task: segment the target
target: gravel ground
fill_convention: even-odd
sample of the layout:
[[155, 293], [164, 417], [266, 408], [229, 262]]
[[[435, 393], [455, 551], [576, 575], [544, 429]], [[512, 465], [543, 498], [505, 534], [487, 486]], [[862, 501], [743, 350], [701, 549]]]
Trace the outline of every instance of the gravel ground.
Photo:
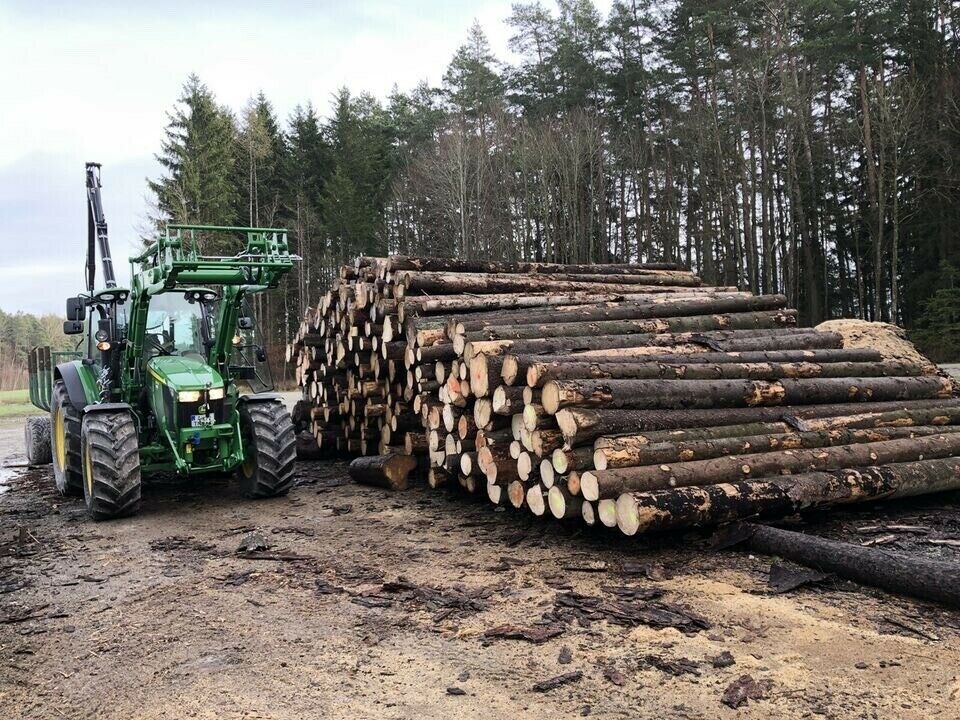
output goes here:
[[[709, 550], [706, 534], [692, 533], [636, 540], [500, 510], [461, 495], [419, 487], [397, 494], [352, 485], [341, 462], [302, 463], [297, 487], [285, 498], [256, 502], [242, 500], [229, 480], [155, 481], [145, 487], [143, 512], [135, 518], [105, 523], [89, 522], [80, 501], [56, 496], [49, 468], [4, 467], [0, 484], [0, 709], [15, 718], [534, 718], [587, 716], [606, 718], [960, 718], [960, 614], [831, 579], [776, 596], [767, 589], [770, 558]], [[809, 517], [804, 527], [833, 536], [957, 560], [960, 548], [928, 541], [960, 536], [960, 497], [955, 495]], [[19, 424], [0, 427], [0, 456], [7, 465], [23, 464]], [[567, 683], [547, 691], [536, 684], [566, 674]], [[753, 694], [736, 712], [721, 702], [734, 699]], [[920, 526], [911, 532], [887, 530], [892, 524]], [[268, 550], [237, 552], [251, 542]]]

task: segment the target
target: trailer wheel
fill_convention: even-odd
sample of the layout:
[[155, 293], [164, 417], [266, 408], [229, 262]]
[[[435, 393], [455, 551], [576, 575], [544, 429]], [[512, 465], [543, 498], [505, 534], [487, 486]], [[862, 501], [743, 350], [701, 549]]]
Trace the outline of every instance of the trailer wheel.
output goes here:
[[50, 430], [51, 434], [51, 451], [55, 484], [59, 492], [65, 496], [79, 496], [83, 491], [80, 444], [81, 426], [81, 414], [71, 404], [64, 382], [58, 379], [54, 384], [51, 396]]
[[135, 513], [139, 508], [141, 497], [141, 473], [137, 430], [131, 413], [122, 412], [92, 412], [84, 415], [82, 427], [83, 490], [88, 513], [95, 520], [103, 520], [127, 516]]
[[27, 461], [29, 465], [44, 465], [52, 463], [51, 438], [51, 421], [49, 416], [34, 416], [26, 418], [25, 426], [25, 445]]
[[236, 471], [242, 495], [253, 498], [264, 498], [286, 494], [293, 485], [296, 454], [296, 433], [289, 413], [281, 402], [262, 402], [258, 403], [242, 403], [239, 409], [241, 434], [247, 459]]

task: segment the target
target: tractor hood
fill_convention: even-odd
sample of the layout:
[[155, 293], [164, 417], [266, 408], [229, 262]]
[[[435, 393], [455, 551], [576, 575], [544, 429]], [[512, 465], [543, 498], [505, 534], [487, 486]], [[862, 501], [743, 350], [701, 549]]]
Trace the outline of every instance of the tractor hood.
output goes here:
[[154, 380], [169, 387], [172, 391], [189, 390], [198, 390], [210, 387], [220, 387], [224, 385], [223, 380], [219, 373], [204, 361], [188, 357], [170, 356], [159, 356], [148, 361], [147, 366], [148, 372]]

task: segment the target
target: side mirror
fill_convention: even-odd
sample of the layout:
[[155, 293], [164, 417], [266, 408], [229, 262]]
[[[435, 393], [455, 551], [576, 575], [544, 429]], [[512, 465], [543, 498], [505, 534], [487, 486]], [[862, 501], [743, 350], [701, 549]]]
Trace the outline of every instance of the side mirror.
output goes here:
[[86, 317], [86, 304], [83, 297], [72, 297], [67, 299], [66, 304], [66, 317], [68, 321], [84, 321]]
[[242, 316], [238, 318], [238, 328], [242, 330], [250, 330], [254, 328], [254, 323], [252, 318], [247, 316]]
[[63, 333], [66, 335], [71, 335], [82, 334], [84, 331], [84, 326], [83, 322], [74, 320], [68, 320], [63, 323]]

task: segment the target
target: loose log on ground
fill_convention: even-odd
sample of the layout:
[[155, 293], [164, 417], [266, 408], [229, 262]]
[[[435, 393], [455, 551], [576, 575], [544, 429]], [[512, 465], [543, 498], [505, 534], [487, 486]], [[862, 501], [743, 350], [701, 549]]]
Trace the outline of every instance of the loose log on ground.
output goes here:
[[882, 466], [845, 469], [754, 481], [682, 488], [648, 493], [625, 493], [617, 499], [617, 525], [626, 535], [698, 525], [709, 525], [752, 517], [781, 517], [804, 510], [839, 503], [863, 502], [881, 498], [895, 498], [960, 489], [960, 458], [950, 458], [899, 463]]
[[348, 472], [351, 478], [357, 483], [396, 490], [407, 490], [409, 473], [417, 467], [417, 459], [411, 455], [389, 454], [383, 455], [359, 457], [353, 460], [348, 467]]
[[893, 593], [929, 600], [954, 607], [960, 607], [960, 563], [872, 547], [866, 547], [777, 528], [754, 524], [736, 530], [748, 535], [744, 543], [750, 550], [786, 559], [863, 584], [881, 588]]

